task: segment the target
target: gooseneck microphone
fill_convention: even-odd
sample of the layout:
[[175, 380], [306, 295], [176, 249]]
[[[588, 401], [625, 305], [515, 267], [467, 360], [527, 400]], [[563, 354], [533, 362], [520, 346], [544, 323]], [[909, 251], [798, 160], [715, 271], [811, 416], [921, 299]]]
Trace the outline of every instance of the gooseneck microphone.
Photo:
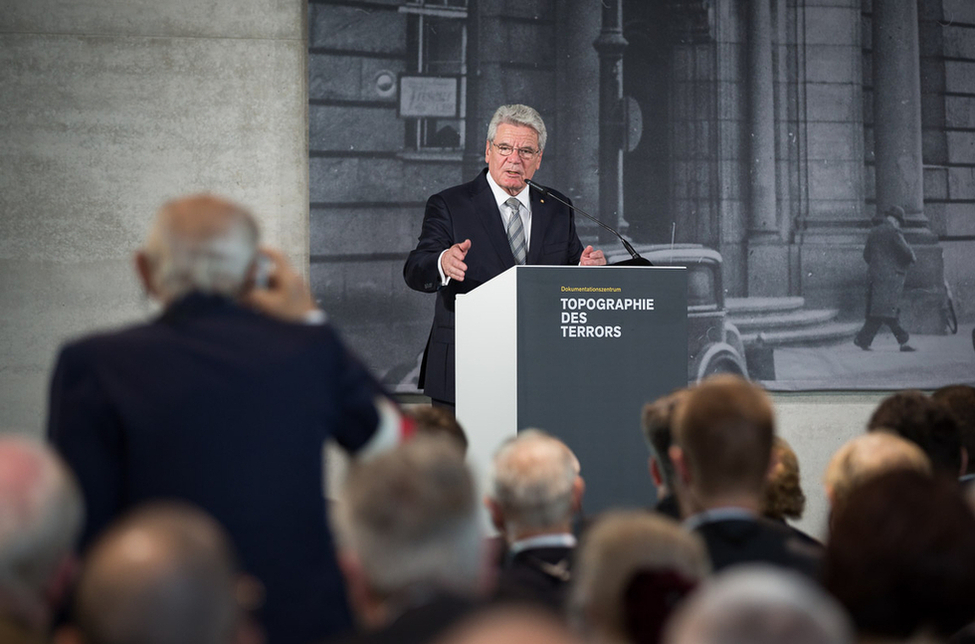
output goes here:
[[634, 266], [653, 266], [651, 262], [637, 253], [630, 243], [616, 230], [590, 215], [581, 209], [574, 206], [546, 188], [527, 178], [525, 181], [527, 185], [539, 192], [544, 196], [552, 198], [607, 230], [614, 234], [620, 241], [632, 258], [621, 262], [617, 262], [613, 265]]

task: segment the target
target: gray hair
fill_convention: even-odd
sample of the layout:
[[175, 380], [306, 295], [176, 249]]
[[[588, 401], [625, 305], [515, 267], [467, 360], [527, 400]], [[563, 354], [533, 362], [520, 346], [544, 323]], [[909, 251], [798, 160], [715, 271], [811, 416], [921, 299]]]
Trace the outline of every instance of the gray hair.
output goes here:
[[487, 140], [493, 143], [498, 126], [503, 123], [533, 128], [538, 135], [538, 143], [540, 151], [544, 150], [547, 139], [547, 133], [545, 125], [539, 113], [534, 109], [526, 105], [518, 104], [501, 105], [495, 112], [488, 126]]
[[610, 639], [622, 641], [627, 638], [624, 611], [624, 598], [628, 585], [636, 574], [642, 571], [673, 571], [692, 583], [708, 576], [711, 568], [705, 545], [701, 537], [682, 528], [678, 522], [665, 516], [643, 511], [615, 511], [604, 514], [587, 532], [577, 553], [569, 599], [569, 611], [582, 630], [610, 635]]
[[811, 582], [797, 573], [765, 566], [751, 565], [737, 567], [716, 577], [688, 599], [670, 622], [663, 639], [664, 644], [768, 644], [845, 644], [853, 642], [853, 628], [847, 615], [836, 601]]
[[0, 439], [0, 591], [20, 604], [33, 605], [44, 601], [44, 589], [63, 560], [72, 553], [83, 524], [84, 504], [80, 489], [72, 472], [52, 450], [38, 441], [23, 437], [7, 436]]
[[143, 249], [143, 253], [150, 263], [152, 283], [165, 303], [175, 300], [193, 291], [236, 297], [243, 290], [256, 257], [259, 234], [256, 222], [248, 211], [228, 201], [207, 195], [201, 195], [173, 201], [164, 205], [156, 217]]
[[561, 441], [538, 429], [526, 429], [502, 445], [495, 454], [493, 462], [493, 484], [492, 497], [502, 510], [506, 526], [514, 534], [527, 529], [546, 529], [570, 519], [572, 514], [572, 493], [575, 480], [580, 471], [580, 464], [573, 452]]
[[483, 536], [478, 514], [473, 478], [454, 442], [444, 436], [418, 435], [406, 443], [368, 461], [354, 463], [334, 516], [342, 548], [354, 551], [361, 563], [364, 575], [375, 592], [389, 596], [416, 585], [466, 592], [473, 591], [481, 580]]

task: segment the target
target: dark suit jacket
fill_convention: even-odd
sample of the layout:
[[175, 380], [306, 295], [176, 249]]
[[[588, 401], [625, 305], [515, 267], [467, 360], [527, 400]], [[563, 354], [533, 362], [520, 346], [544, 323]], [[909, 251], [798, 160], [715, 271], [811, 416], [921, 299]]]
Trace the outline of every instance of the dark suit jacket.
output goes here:
[[351, 622], [329, 532], [322, 490], [322, 444], [330, 436], [352, 452], [366, 443], [379, 424], [373, 400], [380, 390], [365, 369], [346, 352], [331, 327], [282, 323], [249, 311], [220, 297], [192, 294], [169, 307], [157, 321], [113, 333], [89, 337], [62, 348], [51, 386], [49, 437], [79, 477], [88, 511], [83, 543], [87, 543], [116, 516], [143, 501], [172, 497], [194, 503], [216, 517], [231, 534], [244, 567], [266, 585], [264, 616], [270, 643], [312, 641], [346, 629]]
[[[419, 384], [430, 397], [452, 403], [455, 398], [454, 329], [454, 301], [457, 294], [466, 293], [515, 265], [499, 209], [487, 181], [485, 168], [472, 182], [450, 188], [433, 196], [428, 200], [418, 245], [409, 255], [404, 267], [404, 280], [414, 290], [437, 293], [433, 325], [424, 354]], [[579, 261], [583, 248], [576, 232], [572, 211], [553, 199], [540, 198], [533, 190], [531, 194], [532, 226], [526, 263], [530, 265], [576, 265]], [[438, 266], [439, 255], [449, 247], [466, 239], [471, 239], [471, 247], [466, 257], [467, 271], [463, 283], [451, 280], [446, 287], [441, 287]]]
[[902, 232], [885, 217], [882, 222], [875, 226], [869, 233], [863, 254], [864, 260], [869, 264], [869, 279], [868, 317], [897, 318], [899, 301], [903, 291], [907, 269], [915, 260], [915, 255], [906, 241]]
[[540, 547], [520, 551], [504, 564], [500, 570], [495, 598], [501, 602], [533, 603], [552, 609], [561, 615], [564, 611], [572, 560], [573, 548], [565, 547]]
[[429, 644], [437, 641], [440, 636], [477, 610], [478, 604], [470, 599], [445, 592], [434, 596], [422, 603], [410, 607], [398, 615], [387, 625], [377, 630], [359, 632], [338, 640], [332, 640], [337, 644]]
[[736, 564], [745, 563], [765, 563], [791, 569], [818, 580], [823, 553], [823, 547], [808, 539], [795, 534], [792, 527], [763, 518], [741, 519], [737, 518], [708, 522], [699, 526], [694, 530], [703, 537], [715, 572]]

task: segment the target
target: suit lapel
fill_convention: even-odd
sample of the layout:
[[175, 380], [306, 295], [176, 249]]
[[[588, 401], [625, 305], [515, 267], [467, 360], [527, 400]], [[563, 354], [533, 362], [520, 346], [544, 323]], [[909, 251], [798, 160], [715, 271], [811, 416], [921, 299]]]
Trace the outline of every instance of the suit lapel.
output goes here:
[[534, 191], [530, 194], [532, 209], [531, 236], [528, 253], [526, 259], [526, 264], [537, 264], [543, 250], [545, 234], [554, 214], [554, 200], [539, 198]]
[[505, 269], [515, 266], [515, 262], [494, 196], [487, 182], [485, 170], [472, 184], [472, 198], [477, 218], [483, 227], [492, 246], [495, 250]]

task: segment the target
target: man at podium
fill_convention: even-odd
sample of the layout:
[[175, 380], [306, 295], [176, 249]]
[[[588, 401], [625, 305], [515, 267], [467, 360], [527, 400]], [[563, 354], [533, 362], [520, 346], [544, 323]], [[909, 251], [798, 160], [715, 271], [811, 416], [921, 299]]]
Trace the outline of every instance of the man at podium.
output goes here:
[[417, 247], [409, 254], [404, 267], [404, 277], [408, 286], [419, 291], [437, 293], [433, 326], [424, 353], [419, 383], [435, 405], [453, 408], [455, 401], [454, 312], [455, 295], [469, 291], [515, 265], [606, 265], [603, 251], [582, 246], [575, 227], [573, 214], [568, 207], [531, 191], [526, 183], [539, 168], [547, 137], [545, 125], [537, 111], [526, 105], [512, 104], [499, 107], [490, 121], [485, 148], [486, 168], [471, 182], [446, 189], [428, 200]]

